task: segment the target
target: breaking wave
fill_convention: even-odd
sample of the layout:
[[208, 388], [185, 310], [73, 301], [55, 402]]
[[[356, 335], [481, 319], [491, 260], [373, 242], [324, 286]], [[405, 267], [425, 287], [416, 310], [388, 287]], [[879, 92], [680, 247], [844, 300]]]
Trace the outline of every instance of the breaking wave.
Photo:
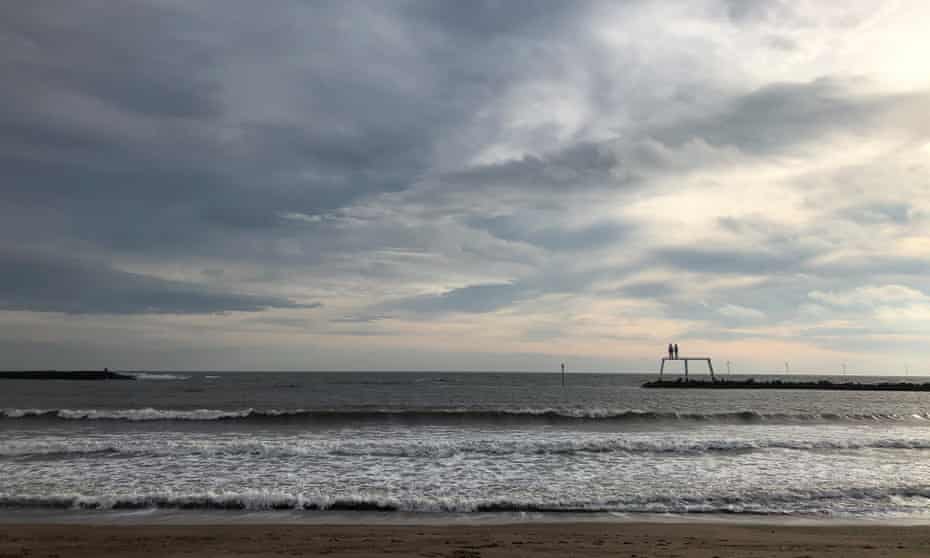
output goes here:
[[663, 412], [623, 409], [533, 408], [501, 409], [457, 408], [417, 409], [326, 409], [316, 410], [294, 409], [279, 409], [259, 410], [250, 408], [233, 410], [213, 409], [194, 409], [190, 410], [145, 408], [133, 409], [26, 409], [8, 408], [0, 410], [0, 419], [114, 420], [131, 421], [207, 421], [228, 420], [251, 421], [273, 420], [335, 422], [345, 421], [446, 422], [523, 422], [604, 421], [671, 422], [675, 421], [740, 423], [763, 422], [842, 422], [930, 420], [930, 414], [899, 415], [895, 414], [856, 414], [762, 413], [750, 410], [707, 414]]
[[842, 508], [839, 503], [856, 503], [856, 508], [891, 511], [908, 507], [901, 499], [919, 499], [917, 504], [925, 506], [930, 497], [930, 487], [856, 487], [841, 489], [827, 489], [773, 493], [761, 491], [716, 495], [679, 496], [668, 494], [653, 494], [589, 501], [568, 499], [551, 501], [540, 498], [523, 499], [466, 497], [394, 496], [361, 493], [353, 494], [328, 494], [320, 493], [298, 494], [263, 492], [207, 492], [194, 494], [172, 493], [100, 495], [73, 494], [39, 495], [0, 494], [0, 507], [88, 510], [179, 509], [187, 510], [302, 511], [360, 511], [438, 513], [511, 512], [578, 513], [608, 513], [741, 514], [766, 515], [802, 514], [831, 514]]

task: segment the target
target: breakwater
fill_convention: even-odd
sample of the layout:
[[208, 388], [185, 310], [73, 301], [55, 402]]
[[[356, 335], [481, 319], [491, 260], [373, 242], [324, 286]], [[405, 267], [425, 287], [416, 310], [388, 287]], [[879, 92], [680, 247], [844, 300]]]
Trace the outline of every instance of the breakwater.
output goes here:
[[783, 389], [808, 390], [861, 391], [906, 391], [917, 392], [930, 391], [930, 383], [889, 382], [875, 383], [845, 382], [832, 382], [827, 380], [809, 381], [759, 380], [750, 379], [742, 380], [724, 380], [718, 379], [713, 381], [685, 379], [672, 380], [659, 380], [643, 383], [642, 388], [694, 389]]
[[111, 372], [107, 370], [99, 371], [71, 371], [45, 370], [43, 371], [0, 371], [0, 379], [35, 380], [135, 380], [134, 375]]

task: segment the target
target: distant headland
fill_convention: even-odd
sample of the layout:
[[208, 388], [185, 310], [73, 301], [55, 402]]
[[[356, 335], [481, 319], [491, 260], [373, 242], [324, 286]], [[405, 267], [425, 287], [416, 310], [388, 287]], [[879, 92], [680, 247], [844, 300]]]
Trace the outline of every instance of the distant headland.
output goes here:
[[62, 371], [56, 370], [22, 371], [0, 371], [0, 379], [33, 380], [136, 380], [135, 376], [128, 374], [113, 372], [105, 369], [103, 370]]

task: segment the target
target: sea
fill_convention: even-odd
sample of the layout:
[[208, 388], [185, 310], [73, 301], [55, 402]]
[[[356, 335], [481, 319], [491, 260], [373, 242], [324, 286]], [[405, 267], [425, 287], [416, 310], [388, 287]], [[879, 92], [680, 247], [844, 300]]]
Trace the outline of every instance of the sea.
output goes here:
[[[587, 517], [633, 519], [648, 517], [803, 518], [833, 520], [930, 520], [930, 393], [763, 390], [685, 390], [641, 388], [653, 375], [617, 374], [568, 374], [563, 386], [559, 374], [513, 373], [334, 372], [330, 373], [137, 373], [137, 381], [67, 381], [5, 380], [0, 383], [0, 516], [43, 519], [157, 518], [207, 514], [212, 518], [347, 520], [356, 517], [442, 519]], [[894, 378], [855, 378], [859, 381], [887, 381]], [[843, 382], [851, 378], [817, 377]]]

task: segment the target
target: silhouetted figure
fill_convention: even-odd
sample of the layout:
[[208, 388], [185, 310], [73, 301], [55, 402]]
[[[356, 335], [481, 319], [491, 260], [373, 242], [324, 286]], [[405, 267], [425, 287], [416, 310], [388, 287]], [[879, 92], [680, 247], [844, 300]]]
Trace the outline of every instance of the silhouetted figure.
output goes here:
[[679, 352], [677, 342], [673, 347], [674, 359], [678, 359], [679, 357]]
[[668, 351], [669, 359], [670, 359], [674, 358], [674, 354], [673, 345], [670, 343], [668, 346]]

